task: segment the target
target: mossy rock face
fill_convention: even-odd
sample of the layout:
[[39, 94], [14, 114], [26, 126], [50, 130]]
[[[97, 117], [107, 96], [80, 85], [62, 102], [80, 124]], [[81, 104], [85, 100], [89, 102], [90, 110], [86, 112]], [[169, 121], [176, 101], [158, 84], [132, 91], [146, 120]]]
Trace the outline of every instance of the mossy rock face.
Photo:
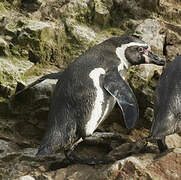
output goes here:
[[8, 97], [16, 86], [17, 82], [18, 81], [22, 81], [22, 77], [25, 72], [30, 68], [31, 68], [33, 64], [31, 62], [24, 60], [14, 59], [10, 59], [1, 57], [0, 60], [0, 96], [4, 97]]
[[7, 42], [2, 38], [0, 36], [0, 57], [5, 56], [9, 56], [10, 52], [9, 51], [9, 46]]
[[140, 2], [135, 0], [130, 1], [126, 0], [115, 0], [117, 1], [113, 1], [113, 5], [110, 11], [111, 15], [111, 23], [112, 25], [121, 27], [123, 24], [123, 22], [128, 20], [129, 19], [136, 19], [134, 20], [141, 19], [139, 20], [144, 19], [152, 14], [151, 13], [151, 12], [146, 9], [141, 7]]
[[161, 16], [164, 20], [173, 24], [180, 24], [181, 22], [181, 7], [180, 0], [176, 1], [178, 0], [171, 0], [167, 1], [161, 0], [160, 3], [160, 10], [159, 12]]
[[84, 23], [86, 24], [91, 22], [93, 17], [92, 11], [93, 5], [93, 1], [81, 0], [70, 0], [68, 4], [67, 2], [60, 10], [60, 17], [61, 19], [72, 18], [78, 21], [79, 22]]
[[153, 109], [155, 100], [155, 90], [157, 86], [159, 78], [161, 74], [162, 70], [163, 67], [151, 64], [142, 64], [139, 66], [134, 66], [129, 69], [127, 76], [127, 81], [128, 81], [136, 96], [139, 106], [140, 114], [140, 118], [137, 123], [137, 127], [143, 127], [150, 128], [151, 122], [151, 120], [146, 122], [144, 118], [149, 119], [148, 114], [151, 114], [150, 117], [152, 117], [152, 112], [149, 108]]
[[0, 15], [4, 15], [8, 13], [8, 10], [6, 10], [10, 7], [9, 6], [8, 2], [4, 1], [5, 2], [0, 2]]
[[[61, 49], [65, 41], [65, 32], [63, 24], [59, 24], [59, 26], [54, 23], [43, 22], [35, 20], [30, 20], [25, 23], [25, 24], [20, 30], [18, 34], [17, 41], [15, 39], [14, 42], [17, 43], [13, 48], [15, 55], [18, 50], [21, 54], [21, 56], [25, 55], [26, 56], [27, 55], [29, 60], [34, 63], [40, 63], [47, 64], [53, 62], [56, 64], [61, 64], [60, 59], [61, 61]], [[19, 49], [23, 49], [23, 51], [21, 50]]]
[[110, 15], [110, 11], [113, 5], [113, 1], [112, 0], [108, 1], [104, 0], [96, 0], [94, 1], [95, 3], [95, 8], [94, 21], [95, 23], [103, 26], [108, 25], [111, 18]]
[[21, 2], [19, 4], [20, 8], [26, 11], [31, 12], [37, 11], [40, 7], [42, 3], [42, 0], [21, 0]]
[[158, 11], [160, 6], [160, 0], [139, 0], [139, 2], [138, 2], [140, 6], [144, 9], [148, 9], [150, 11]]

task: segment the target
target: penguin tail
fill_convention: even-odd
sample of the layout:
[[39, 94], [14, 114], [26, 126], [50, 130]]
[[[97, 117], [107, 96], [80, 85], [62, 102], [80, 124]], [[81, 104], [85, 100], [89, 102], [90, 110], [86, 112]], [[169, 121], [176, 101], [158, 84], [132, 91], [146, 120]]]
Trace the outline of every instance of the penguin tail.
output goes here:
[[40, 147], [36, 155], [38, 157], [47, 156], [53, 153], [53, 150], [50, 150], [52, 149], [45, 146], [40, 146]]
[[14, 95], [15, 96], [32, 87], [36, 85], [37, 84], [38, 84], [47, 79], [60, 79], [60, 78], [62, 74], [62, 72], [57, 72], [59, 73], [53, 73], [45, 75], [35, 81], [27, 86], [23, 89], [17, 91]]

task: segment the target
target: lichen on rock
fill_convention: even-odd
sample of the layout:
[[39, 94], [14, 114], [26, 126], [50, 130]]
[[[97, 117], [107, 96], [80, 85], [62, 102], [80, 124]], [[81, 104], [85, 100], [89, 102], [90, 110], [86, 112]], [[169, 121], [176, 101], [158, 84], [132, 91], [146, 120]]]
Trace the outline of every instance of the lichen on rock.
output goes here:
[[33, 64], [30, 62], [22, 59], [22, 60], [17, 59], [13, 58], [12, 59], [3, 57], [1, 57], [0, 60], [0, 84], [2, 91], [0, 93], [2, 97], [8, 97], [12, 92], [15, 87], [16, 87], [17, 81], [23, 81], [22, 77], [25, 72], [30, 68], [31, 68]]

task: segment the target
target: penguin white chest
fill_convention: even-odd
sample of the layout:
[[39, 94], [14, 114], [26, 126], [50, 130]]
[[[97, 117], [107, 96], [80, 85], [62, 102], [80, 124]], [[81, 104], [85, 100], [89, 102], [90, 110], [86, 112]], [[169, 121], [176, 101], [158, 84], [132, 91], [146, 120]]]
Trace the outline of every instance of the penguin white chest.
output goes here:
[[102, 105], [104, 101], [104, 94], [103, 90], [100, 86], [100, 78], [101, 74], [105, 74], [105, 70], [102, 68], [96, 68], [90, 72], [89, 77], [92, 79], [94, 87], [95, 87], [96, 91], [96, 95], [95, 100], [93, 106], [93, 107], [90, 118], [87, 123], [86, 126], [86, 135], [91, 135], [97, 127], [99, 125], [98, 121], [99, 122], [103, 115]]

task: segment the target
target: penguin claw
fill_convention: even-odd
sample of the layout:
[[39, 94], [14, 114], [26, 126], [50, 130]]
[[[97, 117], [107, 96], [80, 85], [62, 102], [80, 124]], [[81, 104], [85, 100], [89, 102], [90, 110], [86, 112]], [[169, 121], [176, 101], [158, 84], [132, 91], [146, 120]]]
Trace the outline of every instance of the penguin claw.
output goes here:
[[166, 155], [171, 152], [173, 152], [174, 148], [170, 148], [172, 149], [168, 149], [163, 152], [160, 153], [156, 155], [153, 159], [155, 161], [157, 161]]

